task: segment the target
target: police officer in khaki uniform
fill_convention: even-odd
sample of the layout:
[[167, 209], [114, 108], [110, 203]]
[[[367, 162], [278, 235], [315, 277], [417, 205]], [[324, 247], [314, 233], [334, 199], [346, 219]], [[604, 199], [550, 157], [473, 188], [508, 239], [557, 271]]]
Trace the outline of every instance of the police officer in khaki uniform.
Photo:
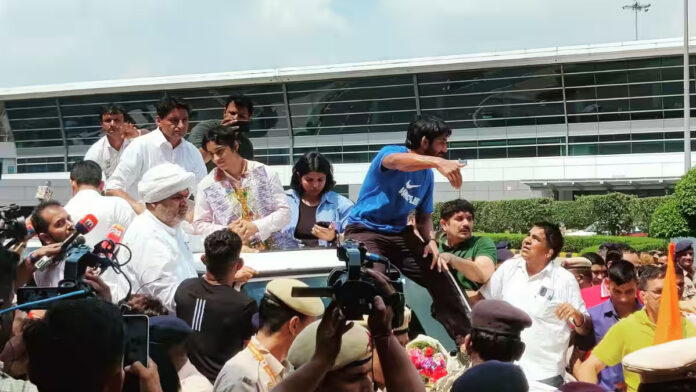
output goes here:
[[562, 262], [562, 266], [573, 274], [578, 282], [580, 289], [588, 288], [592, 286], [592, 270], [591, 272], [592, 263], [590, 260], [584, 257], [571, 257], [563, 260]]
[[696, 391], [696, 338], [687, 338], [645, 348], [626, 355], [622, 362], [624, 369], [639, 374], [641, 379], [637, 392], [691, 392]]
[[224, 365], [214, 384], [214, 392], [268, 391], [280, 382], [288, 374], [289, 366], [286, 360], [289, 348], [298, 334], [324, 312], [323, 302], [318, 298], [307, 298], [291, 297], [292, 287], [307, 287], [306, 283], [293, 279], [276, 279], [269, 282], [259, 307], [259, 332], [252, 337], [246, 348], [238, 353]]

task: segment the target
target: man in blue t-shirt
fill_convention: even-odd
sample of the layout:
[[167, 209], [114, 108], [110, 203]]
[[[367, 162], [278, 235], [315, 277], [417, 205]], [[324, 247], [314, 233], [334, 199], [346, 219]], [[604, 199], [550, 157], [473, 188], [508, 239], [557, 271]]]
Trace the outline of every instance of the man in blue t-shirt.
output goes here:
[[[434, 174], [431, 169], [436, 169], [457, 189], [463, 184], [460, 170], [464, 165], [457, 161], [441, 158], [447, 154], [447, 140], [452, 130], [442, 121], [432, 116], [412, 122], [408, 128], [405, 146], [385, 146], [372, 162], [360, 191], [358, 200], [347, 220], [345, 237], [365, 244], [369, 252], [386, 257], [408, 277], [428, 290], [432, 296], [434, 317], [442, 324], [453, 339], [464, 338], [469, 332], [468, 307], [444, 259], [439, 258], [437, 241], [431, 239], [432, 225]], [[416, 211], [415, 228], [407, 224], [408, 216], [412, 209]], [[384, 272], [385, 265], [376, 264], [374, 268]]]

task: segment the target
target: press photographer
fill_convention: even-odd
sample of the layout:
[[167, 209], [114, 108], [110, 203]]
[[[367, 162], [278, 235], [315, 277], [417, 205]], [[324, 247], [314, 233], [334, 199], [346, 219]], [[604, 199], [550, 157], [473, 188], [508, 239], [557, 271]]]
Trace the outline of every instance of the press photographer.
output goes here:
[[15, 282], [15, 287], [23, 287], [33, 275], [38, 286], [55, 287], [63, 277], [63, 265], [59, 263], [52, 264], [45, 271], [37, 271], [35, 263], [45, 257], [52, 258], [60, 254], [62, 242], [75, 232], [75, 228], [71, 218], [68, 213], [58, 201], [48, 200], [40, 203], [35, 209], [31, 216], [31, 221], [37, 235], [43, 246], [33, 252], [19, 265]]
[[372, 350], [370, 346], [375, 345], [383, 370], [387, 391], [426, 391], [418, 373], [392, 331], [392, 319], [394, 315], [392, 308], [386, 305], [383, 299], [392, 297], [395, 292], [387, 277], [379, 272], [366, 270], [379, 289], [379, 294], [373, 298], [370, 314], [368, 319], [369, 331], [358, 325], [351, 323], [346, 324], [346, 317], [336, 303], [332, 302], [327, 309], [322, 320], [312, 324], [300, 333], [290, 348], [288, 359], [297, 370], [278, 385], [273, 391], [280, 392], [375, 391], [369, 376], [372, 366]]

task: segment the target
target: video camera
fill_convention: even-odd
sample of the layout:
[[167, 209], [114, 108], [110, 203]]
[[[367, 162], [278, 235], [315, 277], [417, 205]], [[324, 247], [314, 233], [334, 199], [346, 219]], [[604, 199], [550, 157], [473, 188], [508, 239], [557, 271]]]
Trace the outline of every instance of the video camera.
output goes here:
[[[368, 253], [364, 245], [351, 241], [346, 241], [343, 245], [338, 247], [337, 252], [338, 259], [346, 263], [346, 268], [335, 269], [331, 272], [327, 280], [327, 287], [293, 287], [291, 295], [295, 297], [333, 297], [348, 319], [353, 320], [362, 320], [363, 316], [370, 313], [373, 300], [375, 296], [380, 295], [388, 306], [392, 307], [394, 315], [391, 323], [394, 328], [402, 325], [404, 309], [403, 283], [400, 272], [391, 266], [390, 261], [385, 257]], [[389, 298], [384, 297], [377, 286], [375, 281], [370, 275], [363, 271], [363, 268], [372, 268], [375, 262], [385, 264], [387, 268], [386, 273], [390, 284], [397, 292]]]
[[109, 253], [101, 246], [105, 242], [110, 243], [112, 250], [115, 245], [110, 240], [106, 240], [92, 249], [84, 244], [84, 237], [78, 237], [64, 254], [53, 260], [52, 264], [64, 263], [64, 279], [60, 281], [56, 287], [22, 287], [17, 290], [17, 305], [41, 301], [35, 305], [22, 307], [26, 310], [37, 309], [46, 309], [51, 301], [49, 299], [72, 293], [71, 298], [77, 298], [90, 297], [95, 295], [91, 286], [84, 282], [85, 271], [89, 267], [105, 270], [114, 265], [113, 253]]
[[[10, 204], [12, 205], [0, 207], [0, 245], [8, 248], [13, 245], [13, 244], [22, 240], [26, 237], [28, 233], [24, 217], [21, 214], [20, 207], [15, 204]], [[7, 244], [2, 245], [6, 239], [12, 240]]]

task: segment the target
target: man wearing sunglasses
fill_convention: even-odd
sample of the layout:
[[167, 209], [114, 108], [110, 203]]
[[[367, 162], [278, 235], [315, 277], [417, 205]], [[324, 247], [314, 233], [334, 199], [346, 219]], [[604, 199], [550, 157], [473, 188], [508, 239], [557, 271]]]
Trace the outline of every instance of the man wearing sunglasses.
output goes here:
[[[590, 356], [581, 366], [577, 372], [578, 380], [596, 384], [598, 380], [598, 373], [607, 367], [619, 364], [625, 355], [643, 348], [653, 345], [658, 313], [665, 280], [666, 266], [654, 266], [650, 265], [641, 273], [639, 283], [640, 295], [644, 308], [621, 320], [611, 327]], [[624, 378], [629, 392], [636, 391], [640, 382], [639, 375], [624, 369]], [[681, 323], [684, 338], [696, 336], [696, 327], [682, 316]], [[678, 296], [681, 297], [684, 287], [683, 272], [677, 264], [676, 269]]]

